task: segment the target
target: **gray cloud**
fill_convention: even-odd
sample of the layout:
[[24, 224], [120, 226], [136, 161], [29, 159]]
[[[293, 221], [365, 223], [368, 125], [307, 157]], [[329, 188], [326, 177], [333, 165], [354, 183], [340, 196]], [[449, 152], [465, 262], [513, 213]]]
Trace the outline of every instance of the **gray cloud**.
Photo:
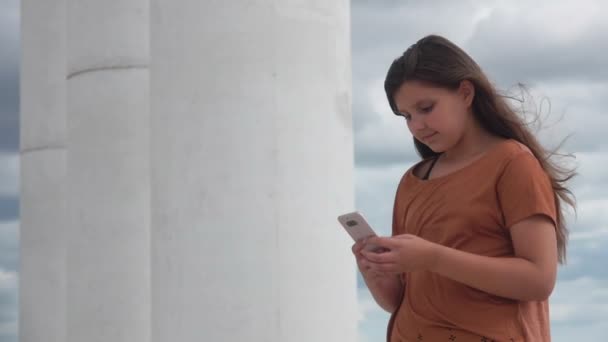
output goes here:
[[[7, 322], [11, 322], [17, 319], [15, 309], [17, 305], [17, 297], [14, 291], [0, 290], [0, 308], [7, 308], [7, 309], [3, 309], [5, 310], [0, 309], [0, 324]], [[11, 310], [7, 310], [9, 308]]]
[[[19, 38], [19, 0], [8, 0], [0, 3], [0, 152], [5, 151], [14, 152], [18, 150], [19, 142], [19, 57], [20, 53]], [[19, 254], [18, 227], [16, 221], [19, 215], [18, 194], [12, 194], [13, 187], [3, 183], [1, 187], [0, 203], [0, 341], [17, 342], [18, 298], [18, 293], [16, 275], [19, 265]], [[1, 173], [4, 177], [0, 182], [18, 182], [13, 166], [3, 162], [0, 166], [3, 169]], [[4, 157], [1, 161], [7, 161]]]
[[19, 216], [18, 181], [18, 165], [17, 155], [11, 154], [6, 155], [0, 154], [0, 270], [16, 271], [18, 267], [18, 255], [19, 251], [18, 236], [18, 230], [16, 221]]
[[362, 131], [368, 125], [374, 123], [375, 119], [373, 115], [373, 110], [366, 96], [367, 92], [364, 86], [364, 82], [358, 82], [353, 84], [353, 103], [352, 107], [353, 115], [353, 124], [355, 133]]
[[[566, 225], [570, 233], [567, 252], [568, 258], [568, 263], [560, 268], [559, 279], [563, 281], [567, 281], [584, 277], [592, 277], [608, 280], [608, 270], [599, 260], [607, 260], [608, 252], [604, 247], [608, 242], [608, 212], [604, 209], [608, 208], [608, 199], [605, 195], [608, 188], [608, 179], [601, 181], [601, 177], [595, 177], [592, 172], [584, 182], [585, 183], [592, 179], [596, 180], [593, 184], [597, 191], [604, 194], [603, 198], [597, 198], [588, 194], [581, 194], [576, 191], [581, 187], [575, 183], [572, 188], [577, 195], [577, 217], [575, 217], [571, 209], [565, 211]], [[581, 173], [585, 174], [589, 167], [594, 167], [585, 163], [581, 165]], [[590, 160], [587, 156], [585, 162]]]
[[18, 301], [18, 295], [16, 273], [8, 273], [0, 269], [0, 341], [5, 342], [16, 342], [17, 340]]
[[424, 35], [434, 33], [443, 35], [463, 47], [490, 75], [497, 82], [508, 86], [517, 82], [527, 82], [543, 80], [595, 80], [608, 78], [608, 72], [604, 62], [608, 56], [608, 42], [605, 38], [608, 27], [604, 18], [608, 6], [598, 1], [582, 1], [573, 11], [571, 3], [550, 1], [528, 2], [466, 1], [461, 2], [445, 1], [422, 2], [416, 1], [388, 1], [376, 2], [354, 1], [352, 5], [354, 68], [365, 80], [381, 71], [385, 72], [391, 60]]
[[9, 69], [18, 64], [19, 56], [19, 0], [4, 0], [0, 5], [0, 40], [2, 48], [0, 51], [0, 71]]
[[17, 221], [12, 221], [4, 222], [0, 221], [0, 270], [10, 271], [14, 272], [18, 271], [19, 265], [19, 233]]
[[[608, 272], [603, 262], [597, 262], [600, 260], [606, 260], [608, 257], [608, 252], [602, 248], [590, 248], [583, 243], [574, 241], [570, 243], [568, 251], [569, 258], [567, 264], [560, 267], [559, 274], [559, 280], [562, 281], [571, 280], [592, 275], [595, 277], [603, 279], [608, 279]], [[605, 246], [608, 241], [608, 239], [602, 239], [601, 244]]]
[[18, 196], [19, 188], [19, 155], [16, 153], [10, 153], [6, 154], [0, 153], [0, 196]]
[[[392, 117], [394, 123], [386, 123], [380, 128], [378, 124], [368, 127], [357, 135], [355, 141], [355, 165], [358, 167], [387, 167], [398, 164], [402, 164], [406, 160], [413, 160], [418, 159], [412, 138], [403, 121], [396, 117]], [[384, 131], [385, 135], [378, 135], [377, 131]]]
[[352, 9], [352, 24], [353, 48], [355, 57], [365, 57], [365, 52], [371, 52], [376, 53], [380, 51], [379, 55], [385, 55], [384, 50], [392, 50], [388, 55], [394, 58], [403, 52], [409, 46], [425, 35], [433, 33], [438, 33], [462, 43], [469, 35], [474, 27], [473, 17], [484, 5], [471, 1], [454, 2], [452, 1], [430, 2], [410, 1], [412, 2], [398, 1], [383, 2], [381, 7], [378, 2], [361, 2], [353, 2]]
[[19, 218], [19, 199], [16, 197], [6, 197], [0, 196], [0, 221], [13, 220]]
[[12, 73], [4, 74], [0, 74], [0, 151], [14, 151], [18, 150], [19, 142], [19, 103], [18, 76], [16, 71]]
[[[605, 66], [608, 59], [608, 41], [606, 37], [608, 26], [600, 12], [608, 10], [602, 3], [584, 1], [575, 10], [570, 6], [546, 2], [536, 3], [521, 3], [517, 6], [493, 8], [486, 17], [479, 21], [472, 36], [464, 47], [496, 81], [509, 85], [517, 82], [558, 81], [587, 81], [608, 80], [608, 70]], [[599, 13], [590, 12], [592, 8]]]
[[605, 109], [608, 104], [608, 80], [600, 82], [581, 82], [577, 81], [547, 82], [539, 82], [533, 87], [534, 93], [533, 96], [539, 108], [544, 95], [550, 103], [544, 102], [539, 112], [545, 128], [540, 131], [538, 135], [547, 147], [555, 146], [570, 134], [572, 136], [566, 141], [564, 150], [571, 152], [604, 152], [608, 146], [608, 142], [598, 139], [605, 134], [605, 127], [608, 127], [608, 118], [605, 114]]
[[15, 0], [8, 0], [0, 4], [0, 112], [0, 151], [4, 150], [13, 151], [18, 149], [19, 139], [19, 40], [19, 2]]

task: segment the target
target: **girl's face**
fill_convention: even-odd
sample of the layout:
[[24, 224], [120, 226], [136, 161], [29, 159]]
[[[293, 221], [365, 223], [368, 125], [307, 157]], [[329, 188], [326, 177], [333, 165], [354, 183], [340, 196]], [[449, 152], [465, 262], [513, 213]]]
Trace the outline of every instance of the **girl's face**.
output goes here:
[[400, 114], [405, 117], [408, 127], [413, 136], [436, 152], [444, 152], [457, 144], [463, 137], [472, 119], [470, 109], [474, 93], [474, 86], [468, 81], [463, 81], [458, 89], [454, 90], [439, 87], [416, 81], [407, 81], [394, 93], [394, 101]]

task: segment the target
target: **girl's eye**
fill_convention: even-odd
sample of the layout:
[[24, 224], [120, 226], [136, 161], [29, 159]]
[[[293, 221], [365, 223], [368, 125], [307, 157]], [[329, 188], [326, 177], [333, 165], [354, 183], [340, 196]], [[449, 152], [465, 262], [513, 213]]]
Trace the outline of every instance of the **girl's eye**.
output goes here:
[[435, 105], [431, 105], [423, 108], [420, 108], [420, 111], [424, 113], [428, 113], [431, 112], [434, 106]]

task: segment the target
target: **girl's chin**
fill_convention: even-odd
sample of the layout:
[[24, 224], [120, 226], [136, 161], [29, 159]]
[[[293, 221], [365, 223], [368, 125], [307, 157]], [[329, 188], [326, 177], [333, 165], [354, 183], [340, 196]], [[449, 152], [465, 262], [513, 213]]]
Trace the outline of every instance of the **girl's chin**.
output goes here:
[[435, 141], [428, 141], [423, 143], [434, 152], [438, 153], [443, 152], [442, 145]]

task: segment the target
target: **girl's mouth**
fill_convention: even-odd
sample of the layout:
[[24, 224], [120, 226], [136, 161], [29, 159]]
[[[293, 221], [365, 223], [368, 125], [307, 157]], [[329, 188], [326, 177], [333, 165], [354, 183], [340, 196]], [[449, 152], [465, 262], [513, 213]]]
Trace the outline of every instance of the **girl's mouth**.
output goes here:
[[435, 133], [428, 135], [422, 138], [424, 140], [428, 140], [435, 136], [437, 133], [436, 131]]

